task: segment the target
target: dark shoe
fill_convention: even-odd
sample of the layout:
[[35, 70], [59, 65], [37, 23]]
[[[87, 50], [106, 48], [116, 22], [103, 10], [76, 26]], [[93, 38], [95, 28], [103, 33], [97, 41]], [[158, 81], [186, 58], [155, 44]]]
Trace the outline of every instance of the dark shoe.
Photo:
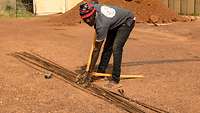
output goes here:
[[119, 83], [120, 79], [120, 77], [115, 77], [117, 76], [112, 75], [111, 80], [117, 82], [115, 83]]

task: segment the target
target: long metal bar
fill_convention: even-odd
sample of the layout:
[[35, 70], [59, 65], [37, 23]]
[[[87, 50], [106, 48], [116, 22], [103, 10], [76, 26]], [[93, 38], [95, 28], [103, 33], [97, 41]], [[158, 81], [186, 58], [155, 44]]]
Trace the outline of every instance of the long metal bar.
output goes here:
[[100, 98], [117, 106], [120, 107], [126, 111], [130, 113], [145, 113], [145, 112], [132, 104], [126, 100], [123, 99], [113, 95], [113, 94], [109, 92], [109, 90], [104, 89], [94, 84], [86, 88], [83, 87], [83, 86], [75, 84], [75, 79], [77, 75], [77, 74], [72, 72], [69, 70], [65, 69], [61, 69], [61, 68], [56, 66], [56, 65], [46, 61], [43, 59], [28, 53], [24, 52], [19, 52], [12, 55], [17, 58], [27, 62], [33, 65], [35, 65], [41, 68], [45, 69], [54, 73], [64, 78], [67, 82], [73, 86], [91, 94], [92, 94]]
[[65, 67], [60, 66], [53, 62], [45, 58], [40, 56], [41, 55], [36, 55], [25, 52], [16, 52], [11, 55], [18, 59], [24, 63], [35, 66], [34, 67], [34, 68], [39, 67], [37, 68], [42, 68], [46, 70], [50, 71], [63, 78], [66, 82], [79, 89], [83, 91], [93, 95], [104, 100], [117, 106], [120, 107], [126, 111], [130, 113], [144, 113], [144, 111], [137, 107], [131, 102], [133, 102], [139, 105], [158, 113], [168, 113], [167, 111], [145, 104], [135, 100], [131, 100], [130, 98], [126, 97], [100, 87], [94, 84], [92, 84], [88, 87], [86, 88], [82, 86], [75, 83], [77, 74], [71, 71], [64, 68]]

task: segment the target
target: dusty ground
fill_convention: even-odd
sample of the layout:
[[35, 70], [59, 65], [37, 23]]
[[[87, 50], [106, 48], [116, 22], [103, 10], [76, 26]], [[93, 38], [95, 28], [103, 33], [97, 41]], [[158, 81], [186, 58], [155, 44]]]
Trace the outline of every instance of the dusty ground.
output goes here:
[[[56, 78], [48, 80], [44, 79], [43, 74], [23, 64], [7, 54], [18, 51], [29, 51], [37, 53], [59, 64], [68, 69], [74, 71], [86, 63], [93, 36], [93, 29], [83, 24], [75, 26], [60, 26], [49, 23], [44, 19], [40, 18], [34, 18], [32, 19], [0, 19], [0, 57], [1, 61], [0, 66], [0, 113], [105, 113], [123, 113], [126, 112], [102, 100], [81, 91]], [[146, 77], [142, 79], [124, 80], [120, 81], [127, 95], [132, 98], [151, 105], [167, 110], [171, 113], [198, 113], [200, 110], [200, 40], [200, 21], [185, 23], [174, 23], [170, 25], [157, 27], [144, 24], [137, 24], [136, 29], [132, 33], [124, 49], [122, 72], [124, 74], [142, 74]]]

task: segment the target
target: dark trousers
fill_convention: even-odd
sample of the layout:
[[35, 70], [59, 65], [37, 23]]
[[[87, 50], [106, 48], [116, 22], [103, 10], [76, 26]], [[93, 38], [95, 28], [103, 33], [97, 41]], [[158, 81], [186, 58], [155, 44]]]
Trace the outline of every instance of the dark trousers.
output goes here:
[[113, 80], [117, 82], [121, 81], [120, 80], [121, 67], [122, 57], [123, 48], [131, 32], [134, 27], [135, 23], [135, 21], [132, 22], [132, 23], [128, 25], [129, 24], [125, 23], [118, 27], [112, 30], [109, 30], [108, 33], [104, 47], [101, 58], [100, 63], [98, 68], [98, 72], [106, 73], [105, 72], [105, 71], [107, 67], [112, 54], [113, 52], [113, 63], [112, 80]]

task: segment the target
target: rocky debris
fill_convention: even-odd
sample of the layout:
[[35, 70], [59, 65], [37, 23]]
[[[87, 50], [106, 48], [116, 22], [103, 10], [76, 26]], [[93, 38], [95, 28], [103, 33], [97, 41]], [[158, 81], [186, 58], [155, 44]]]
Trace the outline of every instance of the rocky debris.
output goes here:
[[[103, 4], [114, 5], [124, 8], [125, 8], [133, 12], [137, 19], [136, 21], [139, 22], [144, 22], [163, 23], [169, 23], [173, 22], [182, 21], [180, 22], [188, 21], [188, 19], [184, 17], [178, 15], [173, 11], [171, 10], [166, 6], [159, 0], [127, 0], [129, 1], [123, 0], [99, 0], [99, 2]], [[79, 4], [69, 11], [57, 17], [53, 17], [52, 16], [51, 21], [59, 23], [66, 25], [73, 25], [77, 23], [80, 23], [81, 19], [79, 15]]]

